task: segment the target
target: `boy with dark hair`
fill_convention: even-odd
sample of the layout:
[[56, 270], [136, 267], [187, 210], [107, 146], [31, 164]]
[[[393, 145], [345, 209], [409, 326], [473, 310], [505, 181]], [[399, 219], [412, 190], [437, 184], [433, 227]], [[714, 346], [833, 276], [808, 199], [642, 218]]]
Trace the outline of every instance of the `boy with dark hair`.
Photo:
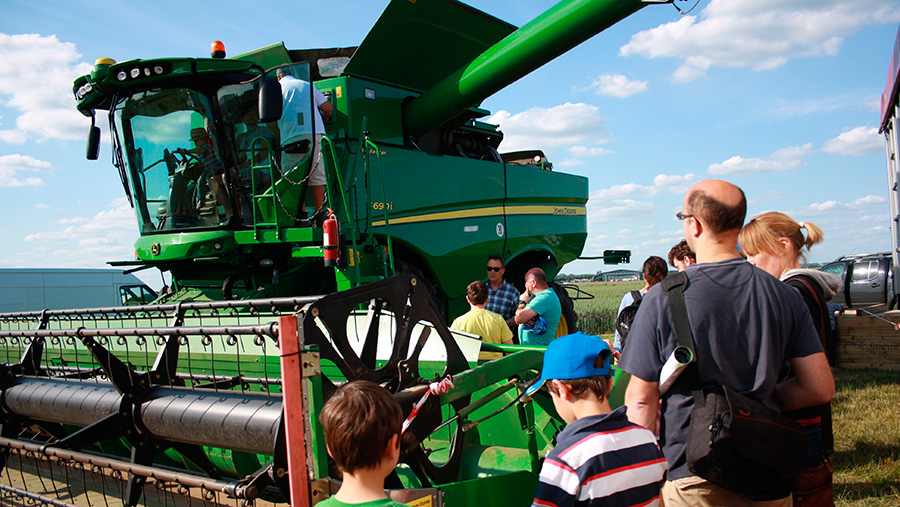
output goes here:
[[398, 462], [400, 450], [399, 440], [403, 418], [402, 411], [398, 403], [389, 392], [377, 384], [367, 381], [352, 381], [339, 388], [325, 404], [319, 417], [323, 426], [328, 453], [342, 473], [342, 484], [337, 494], [316, 505], [323, 507], [404, 507], [404, 504], [390, 500], [384, 492], [384, 480], [394, 469]]
[[670, 265], [674, 267], [680, 272], [684, 271], [687, 267], [696, 263], [696, 254], [691, 249], [686, 240], [682, 239], [681, 241], [671, 248], [668, 254], [668, 260]]
[[608, 344], [598, 337], [579, 332], [558, 338], [550, 343], [544, 355], [541, 377], [526, 392], [529, 396], [546, 384], [557, 413], [568, 425], [557, 436], [557, 445], [547, 456], [542, 467], [533, 507], [592, 506], [659, 506], [660, 490], [665, 479], [667, 464], [652, 432], [627, 420], [625, 406], [612, 411], [608, 401], [613, 385], [610, 362], [611, 350]]

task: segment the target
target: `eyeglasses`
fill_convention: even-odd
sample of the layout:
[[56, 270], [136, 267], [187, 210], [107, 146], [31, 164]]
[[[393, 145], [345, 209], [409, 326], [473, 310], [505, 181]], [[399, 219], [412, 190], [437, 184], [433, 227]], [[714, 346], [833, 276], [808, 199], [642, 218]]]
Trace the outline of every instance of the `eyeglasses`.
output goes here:
[[684, 214], [684, 213], [680, 211], [675, 214], [675, 215], [678, 220], [684, 220], [687, 218], [696, 218], [694, 215], [690, 214]]
[[487, 266], [486, 268], [488, 272], [495, 271], [493, 272], [498, 272], [505, 268], [501, 267], [495, 267]]

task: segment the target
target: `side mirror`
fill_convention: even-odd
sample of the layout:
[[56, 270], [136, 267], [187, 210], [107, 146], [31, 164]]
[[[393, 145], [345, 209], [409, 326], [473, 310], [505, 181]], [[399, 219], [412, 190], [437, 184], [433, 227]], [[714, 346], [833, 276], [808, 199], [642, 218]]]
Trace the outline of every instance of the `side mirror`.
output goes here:
[[282, 118], [283, 109], [281, 85], [277, 81], [270, 79], [263, 79], [259, 89], [259, 101], [258, 105], [259, 109], [259, 119], [260, 123], [265, 123], [277, 121]]
[[93, 125], [90, 127], [86, 150], [86, 158], [89, 160], [97, 160], [99, 156], [100, 140], [101, 133], [99, 127]]

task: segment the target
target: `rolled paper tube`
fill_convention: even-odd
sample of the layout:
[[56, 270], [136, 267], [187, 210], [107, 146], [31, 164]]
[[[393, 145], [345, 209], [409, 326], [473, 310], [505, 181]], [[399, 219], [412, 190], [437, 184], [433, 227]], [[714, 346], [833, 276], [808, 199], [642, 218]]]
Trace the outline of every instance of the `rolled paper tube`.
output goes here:
[[675, 348], [664, 365], [660, 373], [659, 390], [660, 395], [664, 394], [679, 376], [685, 367], [693, 361], [693, 353], [691, 348], [680, 346]]

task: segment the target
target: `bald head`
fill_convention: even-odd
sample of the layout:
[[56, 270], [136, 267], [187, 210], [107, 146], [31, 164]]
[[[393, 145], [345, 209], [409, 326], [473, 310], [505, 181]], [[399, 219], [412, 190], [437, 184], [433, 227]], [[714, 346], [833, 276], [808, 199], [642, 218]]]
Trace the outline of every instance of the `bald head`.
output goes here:
[[714, 235], [735, 231], [739, 231], [743, 224], [746, 214], [746, 199], [742, 190], [733, 184], [720, 180], [704, 180], [694, 185], [685, 196], [683, 204], [683, 212], [697, 217], [703, 225]]
[[540, 290], [544, 290], [549, 287], [546, 276], [545, 272], [540, 268], [533, 268], [527, 271], [525, 276], [526, 288], [528, 288], [529, 282], [533, 280], [536, 287]]

